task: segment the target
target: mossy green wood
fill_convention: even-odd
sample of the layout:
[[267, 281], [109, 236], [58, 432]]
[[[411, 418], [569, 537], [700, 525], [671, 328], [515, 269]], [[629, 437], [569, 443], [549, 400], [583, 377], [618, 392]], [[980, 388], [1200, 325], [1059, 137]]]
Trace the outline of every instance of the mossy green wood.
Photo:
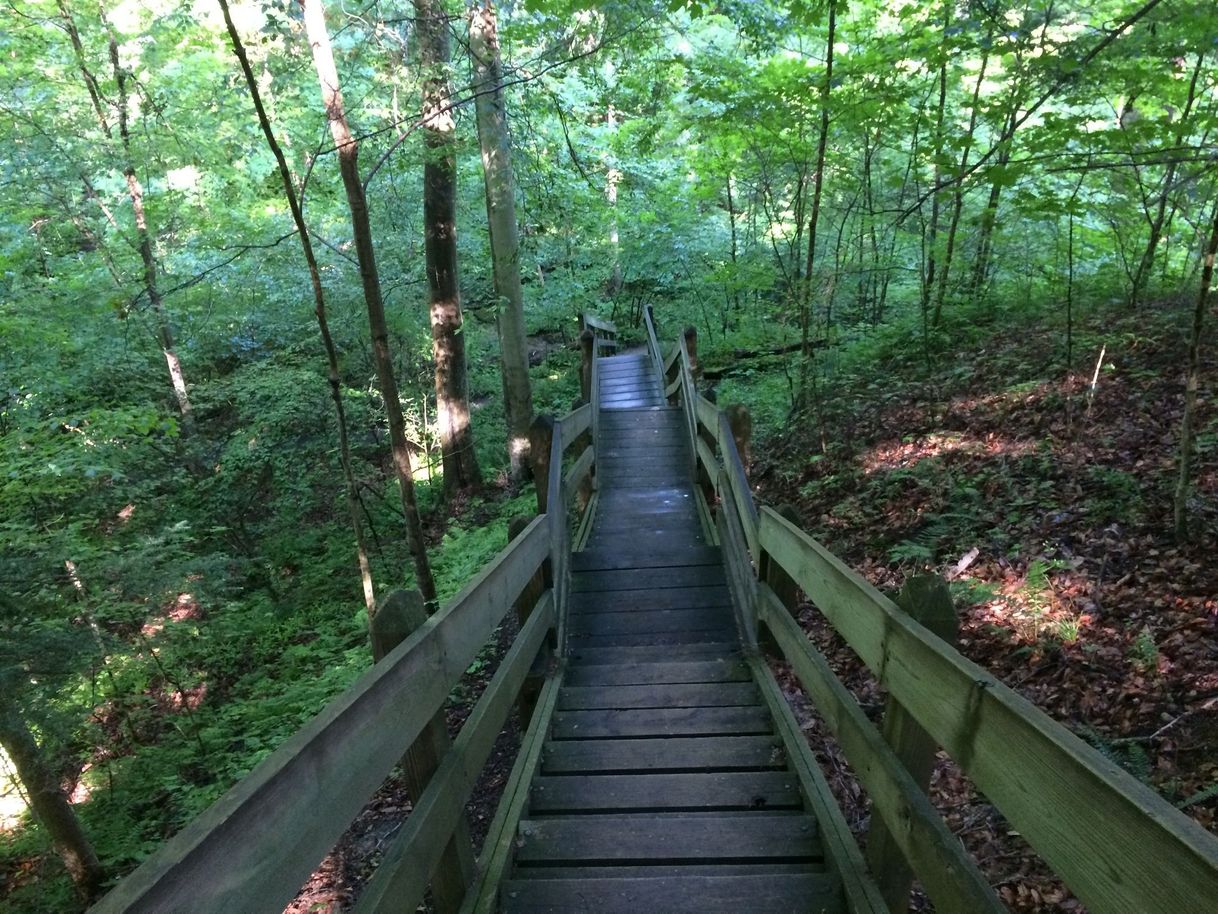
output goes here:
[[985, 671], [933, 636], [813, 539], [767, 508], [761, 512], [760, 547], [781, 564], [890, 692], [946, 750], [1094, 914], [1213, 914], [1213, 899], [1218, 898], [1218, 839]]
[[872, 802], [872, 811], [887, 825], [891, 835], [941, 914], [999, 914], [1006, 911], [968, 854], [858, 704], [768, 585], [762, 584], [758, 592], [758, 620], [765, 625], [838, 742]]
[[462, 815], [466, 801], [509, 714], [528, 672], [554, 621], [553, 593], [547, 593], [531, 614], [443, 760], [359, 898], [355, 910], [356, 914], [393, 911], [412, 911], [420, 903], [445, 846]]
[[506, 549], [436, 614], [207, 810], [161, 848], [90, 910], [95, 913], [189, 911], [195, 914], [282, 910], [439, 708], [548, 553], [547, 518], [539, 517]]

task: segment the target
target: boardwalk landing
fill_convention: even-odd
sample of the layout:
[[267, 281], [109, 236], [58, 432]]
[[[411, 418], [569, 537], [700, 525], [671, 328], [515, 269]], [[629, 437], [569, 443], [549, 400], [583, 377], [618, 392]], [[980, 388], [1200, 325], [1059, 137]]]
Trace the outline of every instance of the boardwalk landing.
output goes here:
[[835, 912], [843, 910], [837, 879], [826, 872], [815, 820], [806, 809], [761, 696], [741, 658], [741, 648], [719, 549], [706, 543], [696, 507], [682, 411], [667, 407], [645, 356], [628, 354], [600, 360], [599, 504], [587, 548], [573, 556], [567, 671], [519, 836], [513, 869], [501, 888], [501, 908], [508, 912]]

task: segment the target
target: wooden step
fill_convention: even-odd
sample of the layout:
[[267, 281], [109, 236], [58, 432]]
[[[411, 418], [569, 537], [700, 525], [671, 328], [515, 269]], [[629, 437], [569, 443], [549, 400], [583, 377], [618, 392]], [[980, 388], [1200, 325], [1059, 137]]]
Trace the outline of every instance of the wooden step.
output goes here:
[[704, 629], [638, 633], [585, 634], [571, 633], [570, 640], [572, 648], [577, 650], [584, 647], [596, 648], [642, 646], [675, 646], [727, 641], [739, 637], [735, 625]]
[[607, 686], [663, 684], [735, 682], [747, 681], [751, 678], [749, 670], [742, 660], [689, 660], [677, 661], [638, 663], [626, 663], [612, 667], [602, 665], [572, 666], [565, 675], [564, 686]]
[[706, 772], [675, 774], [599, 775], [538, 778], [533, 787], [529, 808], [533, 816], [595, 811], [631, 812], [638, 811], [706, 811], [799, 809], [802, 801], [796, 777], [791, 772]]
[[572, 635], [615, 635], [694, 631], [723, 628], [734, 625], [734, 617], [730, 609], [723, 607], [701, 607], [693, 609], [655, 610], [649, 612], [585, 613], [570, 616], [569, 630]]
[[597, 612], [646, 612], [677, 609], [730, 608], [732, 604], [730, 592], [725, 585], [713, 585], [657, 590], [572, 592], [570, 599], [570, 608], [572, 615]]
[[652, 708], [747, 706], [760, 703], [760, 695], [754, 682], [740, 682], [655, 684], [614, 686], [563, 686], [558, 699], [557, 710]]
[[721, 550], [717, 547], [657, 549], [644, 545], [634, 549], [615, 548], [611, 549], [589, 548], [573, 554], [571, 567], [573, 572], [616, 570], [639, 568], [681, 567], [704, 566], [721, 566], [723, 561]]
[[542, 774], [563, 774], [636, 771], [650, 773], [708, 770], [780, 770], [785, 768], [786, 757], [775, 737], [761, 735], [578, 740], [550, 742], [543, 751]]
[[520, 823], [517, 854], [517, 863], [572, 864], [620, 863], [624, 865], [693, 862], [738, 862], [752, 858], [772, 862], [801, 862], [818, 860], [821, 855], [815, 821], [809, 816], [797, 814], [736, 814], [708, 815], [589, 815], [566, 818], [524, 820]]
[[681, 736], [765, 735], [772, 732], [772, 722], [766, 709], [758, 705], [740, 706], [672, 708], [571, 710], [555, 712], [552, 718], [551, 738], [558, 740], [563, 739]]
[[723, 566], [697, 566], [578, 572], [571, 574], [571, 593], [579, 593], [599, 591], [654, 590], [691, 587], [722, 586], [727, 582]]
[[839, 914], [845, 910], [836, 878], [826, 874], [774, 874], [626, 877], [619, 876], [595, 878], [573, 873], [572, 879], [511, 879], [504, 884], [501, 894], [501, 911], [505, 914], [641, 914], [645, 912], [664, 912], [668, 914], [777, 914]]
[[740, 645], [735, 639], [727, 641], [685, 645], [606, 647], [585, 647], [571, 650], [568, 654], [568, 660], [573, 665], [610, 665], [622, 663], [636, 663], [673, 660], [697, 660], [723, 658], [736, 658], [742, 655]]

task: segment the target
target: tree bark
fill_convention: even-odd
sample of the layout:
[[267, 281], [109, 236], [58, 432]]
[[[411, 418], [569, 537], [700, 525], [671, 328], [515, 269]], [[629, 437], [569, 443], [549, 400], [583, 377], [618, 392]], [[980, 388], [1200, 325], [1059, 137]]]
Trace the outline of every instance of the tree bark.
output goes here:
[[[1166, 220], [1167, 208], [1173, 192], [1179, 163], [1173, 158], [1167, 166], [1154, 216], [1150, 219], [1149, 238], [1131, 283], [1130, 308], [1136, 310], [1139, 306], [1153, 267], [1156, 252]], [[1190, 82], [1186, 103], [1181, 114], [1174, 140], [1176, 148], [1182, 145], [1187, 134], [1189, 119], [1197, 97], [1198, 82], [1204, 68], [1205, 52], [1199, 52]]]
[[436, 598], [435, 582], [429, 565], [415, 493], [412, 468], [401, 405], [388, 338], [388, 333], [367, 205], [358, 167], [358, 143], [350, 132], [321, 0], [300, 0], [323, 101], [338, 156], [340, 171], [350, 210], [353, 235], [370, 328], [374, 361], [388, 422], [394, 466], [399, 485], [409, 547], [415, 568], [417, 586], [428, 605], [434, 605]]
[[[928, 242], [924, 233], [924, 245], [926, 261], [921, 298], [921, 305], [924, 336], [929, 326], [929, 312], [932, 293], [936, 283], [937, 252], [941, 203], [941, 170], [939, 164], [945, 139], [944, 128], [947, 88], [948, 58], [948, 32], [950, 27], [953, 4], [950, 0], [944, 6], [943, 38], [940, 47], [939, 78], [939, 89], [934, 142], [934, 164], [932, 174], [932, 207]], [[957, 180], [964, 179], [962, 174]]]
[[1188, 515], [1187, 504], [1191, 486], [1191, 468], [1194, 445], [1194, 430], [1196, 406], [1200, 377], [1200, 354], [1205, 314], [1214, 272], [1215, 259], [1218, 254], [1218, 204], [1214, 211], [1213, 224], [1207, 248], [1204, 255], [1200, 291], [1194, 311], [1187, 360], [1187, 370], [1184, 409], [1182, 418], [1178, 476], [1174, 494], [1174, 529], [1177, 540], [1184, 541], [1188, 539]]
[[494, 280], [498, 302], [497, 317], [511, 478], [520, 480], [528, 469], [528, 434], [533, 412], [525, 328], [523, 293], [519, 262], [519, 235], [515, 209], [515, 185], [502, 80], [502, 69], [495, 8], [491, 0], [475, 0], [469, 11], [470, 55], [474, 70], [476, 119], [482, 158]]
[[449, 71], [450, 44], [445, 9], [435, 0], [414, 0], [419, 51], [423, 74], [422, 120], [426, 153], [423, 180], [423, 204], [426, 266], [435, 369], [436, 417], [442, 454], [444, 496], [448, 497], [478, 488], [481, 482], [470, 421], [465, 347], [459, 289], [456, 235], [456, 190], [455, 119], [450, 108], [452, 93]]
[[826, 68], [820, 95], [821, 109], [821, 120], [816, 159], [812, 176], [813, 192], [808, 223], [807, 264], [802, 306], [800, 310], [801, 339], [802, 347], [801, 353], [800, 404], [806, 404], [807, 394], [807, 378], [811, 361], [811, 292], [819, 216], [822, 196], [824, 168], [830, 119], [829, 105], [832, 82], [832, 72], [836, 25], [836, 0], [829, 0], [828, 13], [828, 32], [826, 40]]
[[335, 410], [339, 436], [340, 460], [344, 476], [347, 506], [356, 543], [358, 563], [365, 604], [370, 616], [375, 612], [376, 600], [368, 554], [367, 543], [360, 514], [359, 497], [351, 461], [337, 352], [328, 324], [324, 291], [319, 267], [288, 165], [281, 147], [275, 136], [243, 44], [232, 20], [227, 0], [219, 0], [220, 5], [233, 48], [249, 90], [264, 137], [275, 158], [308, 269], [314, 298], [314, 311], [327, 356], [328, 384]]
[[95, 851], [76, 814], [60, 786], [58, 779], [44, 758], [32, 733], [16, 711], [7, 705], [7, 696], [0, 695], [0, 744], [12, 761], [35, 816], [48, 833], [82, 901], [89, 904], [99, 896], [105, 875]]
[[[107, 17], [104, 4], [99, 4], [99, 17], [107, 37], [109, 59], [117, 90], [116, 109], [122, 156], [121, 166], [132, 208], [136, 231], [136, 246], [142, 262], [144, 287], [156, 326], [156, 336], [167, 366], [175, 401], [179, 411], [183, 436], [191, 436], [194, 431], [194, 418], [187, 385], [176, 347], [173, 332], [158, 285], [157, 267], [144, 200], [144, 191], [136, 171], [132, 154], [129, 121], [128, 73], [121, 65], [116, 34]], [[104, 97], [97, 80], [88, 65], [82, 43], [72, 15], [64, 1], [58, 3], [61, 16], [72, 44], [78, 69], [86, 86], [96, 118], [107, 139], [113, 140], [113, 130], [103, 104]]]

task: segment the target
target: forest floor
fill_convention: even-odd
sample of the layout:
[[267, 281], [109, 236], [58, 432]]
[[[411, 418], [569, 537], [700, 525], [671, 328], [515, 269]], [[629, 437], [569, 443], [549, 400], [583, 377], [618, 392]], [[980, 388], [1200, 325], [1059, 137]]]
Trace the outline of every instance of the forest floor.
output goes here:
[[[1210, 560], [1218, 531], [1218, 428], [1212, 403], [1201, 403], [1197, 484], [1191, 508], [1195, 541], [1181, 546], [1171, 536], [1171, 507], [1183, 396], [1183, 334], [1156, 314], [1097, 321], [1085, 338], [1095, 347], [1080, 357], [1092, 364], [1068, 374], [1059, 365], [1060, 333], [1005, 327], [933, 361], [904, 353], [825, 394], [823, 411], [759, 446], [752, 474], [762, 502], [796, 506], [804, 527], [880, 588], [895, 593], [909, 575], [932, 570], [949, 578], [960, 619], [959, 649], [1212, 831], [1218, 816], [1218, 567]], [[1009, 906], [1020, 912], [1081, 911], [1082, 907], [952, 763], [941, 756], [931, 787], [932, 799]], [[822, 761], [854, 827], [863, 834], [869, 814], [855, 777], [790, 674], [783, 685], [814, 745], [823, 744]], [[879, 718], [884, 693], [812, 606], [802, 606], [801, 622], [870, 715]], [[1089, 388], [1100, 345], [1107, 346], [1093, 396]]]

